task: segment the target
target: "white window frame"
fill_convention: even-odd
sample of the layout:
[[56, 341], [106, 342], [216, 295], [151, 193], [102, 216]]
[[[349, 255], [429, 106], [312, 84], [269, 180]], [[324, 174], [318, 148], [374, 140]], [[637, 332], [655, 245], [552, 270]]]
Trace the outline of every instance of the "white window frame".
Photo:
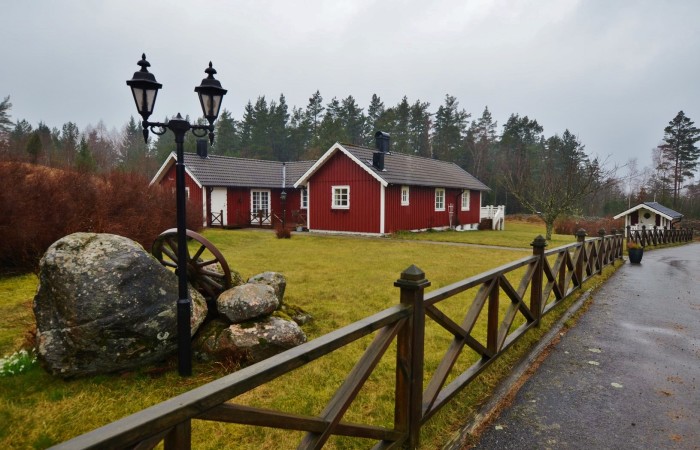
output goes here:
[[469, 211], [470, 209], [470, 191], [466, 190], [462, 192], [461, 197], [461, 210], [464, 211]]
[[409, 206], [410, 202], [410, 191], [409, 186], [402, 186], [401, 189], [401, 206]]
[[[341, 209], [345, 210], [350, 209], [350, 185], [338, 185], [336, 186], [332, 186], [331, 192], [332, 198], [332, 209]], [[337, 201], [342, 199], [343, 191], [345, 191], [345, 201], [344, 203]]]
[[445, 211], [445, 189], [443, 188], [436, 188], [435, 191], [435, 211]]
[[307, 209], [308, 207], [308, 192], [306, 188], [302, 188], [301, 190], [300, 197], [300, 209]]

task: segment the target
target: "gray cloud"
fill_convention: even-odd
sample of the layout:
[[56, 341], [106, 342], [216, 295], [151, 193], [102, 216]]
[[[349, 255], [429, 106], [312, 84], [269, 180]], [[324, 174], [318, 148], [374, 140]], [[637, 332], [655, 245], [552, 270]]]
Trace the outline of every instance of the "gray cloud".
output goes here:
[[289, 104], [304, 107], [310, 95], [318, 88], [326, 101], [352, 94], [364, 108], [374, 92], [389, 106], [398, 103], [403, 95], [431, 103], [434, 112], [448, 93], [459, 98], [460, 106], [477, 117], [487, 104], [501, 125], [512, 112], [538, 119], [548, 136], [569, 129], [578, 135], [592, 153], [623, 163], [636, 156], [644, 166], [650, 164], [650, 151], [663, 138], [663, 128], [680, 109], [700, 124], [700, 91], [696, 79], [699, 72], [700, 32], [695, 22], [700, 15], [700, 3], [691, 0], [674, 2], [573, 0], [371, 1], [211, 1], [205, 2], [124, 0], [103, 2], [39, 0], [4, 4], [1, 35], [6, 59], [0, 72], [0, 96], [12, 95], [12, 117], [59, 127], [68, 120], [82, 127], [103, 120], [108, 127], [121, 127], [135, 111], [125, 81], [132, 76], [141, 53], [145, 51], [159, 81], [164, 85], [154, 114], [160, 119], [177, 113], [197, 115], [200, 110], [193, 89], [204, 75], [203, 70], [211, 59], [223, 84], [229, 91], [224, 104], [239, 119], [246, 102], [262, 95], [275, 100], [283, 92]]

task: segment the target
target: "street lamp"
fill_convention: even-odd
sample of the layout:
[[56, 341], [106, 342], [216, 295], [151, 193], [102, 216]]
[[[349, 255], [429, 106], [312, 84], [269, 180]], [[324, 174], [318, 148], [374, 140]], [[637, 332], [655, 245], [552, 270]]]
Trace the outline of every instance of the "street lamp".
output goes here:
[[280, 195], [281, 202], [283, 210], [282, 221], [282, 229], [285, 230], [286, 228], [286, 205], [287, 195], [286, 191], [283, 190]]
[[142, 69], [134, 73], [133, 78], [125, 82], [131, 89], [137, 109], [143, 120], [142, 124], [144, 139], [147, 143], [149, 129], [157, 135], [164, 135], [168, 129], [174, 132], [175, 136], [177, 160], [176, 165], [177, 248], [178, 301], [177, 305], [178, 363], [179, 375], [184, 376], [192, 375], [192, 355], [190, 329], [191, 309], [187, 280], [187, 265], [188, 255], [186, 233], [186, 203], [184, 149], [184, 138], [188, 131], [201, 138], [208, 134], [210, 145], [214, 142], [214, 122], [218, 116], [222, 98], [227, 92], [213, 76], [217, 73], [210, 62], [205, 72], [208, 76], [194, 89], [198, 94], [203, 113], [210, 125], [201, 125], [191, 124], [178, 113], [176, 117], [165, 123], [147, 121], [153, 111], [158, 91], [162, 86], [147, 69], [150, 65], [143, 53], [141, 60], [137, 63]]

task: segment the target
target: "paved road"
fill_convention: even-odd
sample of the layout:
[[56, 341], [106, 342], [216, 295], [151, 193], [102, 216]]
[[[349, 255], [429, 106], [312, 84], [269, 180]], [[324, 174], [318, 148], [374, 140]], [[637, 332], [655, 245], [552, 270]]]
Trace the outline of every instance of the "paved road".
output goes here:
[[700, 449], [700, 244], [696, 243], [678, 247], [646, 251], [640, 265], [624, 264], [593, 297], [592, 304], [575, 327], [566, 333], [537, 371], [522, 387], [511, 406], [484, 431], [477, 449]]

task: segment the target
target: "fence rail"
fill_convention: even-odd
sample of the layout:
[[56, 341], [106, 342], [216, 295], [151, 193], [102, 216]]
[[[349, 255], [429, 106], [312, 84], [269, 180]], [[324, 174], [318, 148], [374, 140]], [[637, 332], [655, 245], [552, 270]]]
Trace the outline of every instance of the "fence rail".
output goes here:
[[653, 245], [653, 246], [672, 243], [685, 242], [689, 242], [693, 240], [694, 230], [691, 228], [668, 229], [655, 226], [648, 228], [642, 225], [641, 229], [634, 229], [630, 226], [627, 226], [627, 238], [628, 242], [632, 241], [637, 243], [644, 247]]
[[[586, 240], [584, 231], [579, 230], [576, 243], [545, 251], [546, 241], [539, 235], [532, 243], [532, 255], [428, 293], [423, 292], [430, 284], [422, 270], [414, 266], [408, 267], [394, 284], [400, 289], [400, 304], [137, 413], [58, 445], [55, 449], [151, 449], [163, 441], [166, 450], [191, 448], [191, 420], [206, 420], [307, 432], [297, 448], [304, 449], [320, 449], [333, 434], [369, 439], [374, 442], [374, 449], [418, 448], [420, 427], [444, 406], [529, 329], [538, 325], [541, 318], [572, 293], [581, 288], [584, 281], [622, 258], [623, 238], [621, 234], [604, 235]], [[371, 334], [374, 338], [320, 416], [299, 415], [230, 403], [231, 399]], [[374, 369], [396, 339], [396, 367], [393, 428], [343, 422], [343, 416]], [[431, 320], [449, 332], [453, 338], [426, 387], [423, 387], [426, 319]], [[466, 313], [459, 324], [440, 309], [440, 303], [468, 291], [475, 291], [473, 301], [465, 306]], [[464, 350], [474, 352], [479, 358], [475, 363], [446, 383], [460, 355]], [[476, 336], [472, 331], [483, 311], [486, 318], [486, 336]], [[506, 313], [500, 314], [500, 302], [507, 304]], [[518, 283], [512, 284], [507, 276], [519, 278]], [[522, 323], [512, 330], [518, 316]]]

